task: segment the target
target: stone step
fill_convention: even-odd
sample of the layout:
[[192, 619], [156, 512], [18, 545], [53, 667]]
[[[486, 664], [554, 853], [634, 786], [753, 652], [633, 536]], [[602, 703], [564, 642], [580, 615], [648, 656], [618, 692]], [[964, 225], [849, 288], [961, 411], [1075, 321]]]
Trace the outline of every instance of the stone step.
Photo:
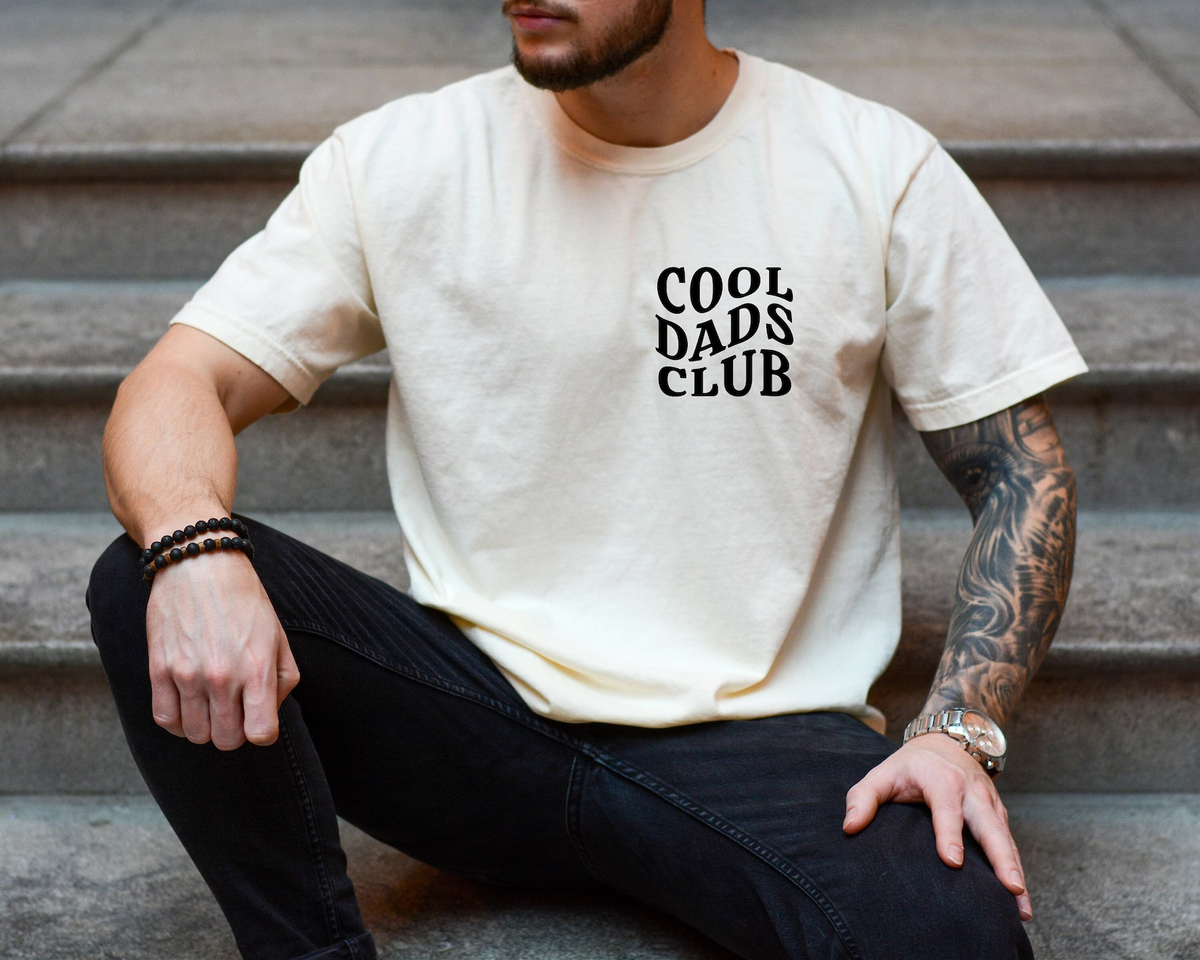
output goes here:
[[[46, 0], [0, 7], [0, 69], [4, 69], [6, 97], [0, 103], [0, 140], [23, 144], [307, 141], [386, 100], [507, 62], [511, 38], [494, 0], [354, 0], [192, 0], [188, 3], [136, 0], [101, 5], [75, 0]], [[1052, 5], [1009, 0], [967, 5], [953, 0], [895, 0], [891, 3], [708, 0], [708, 22], [714, 42], [767, 56], [901, 109], [945, 139], [1144, 138], [1199, 135], [1195, 57], [1200, 21], [1185, 2], [1056, 0]]]
[[[0, 798], [0, 908], [0, 954], [19, 960], [82, 960], [98, 956], [152, 960], [235, 960], [238, 954], [217, 905], [151, 798], [13, 796]], [[1105, 794], [1005, 793], [1013, 830], [1023, 855], [1036, 917], [1026, 927], [1039, 960], [1156, 960], [1196, 956], [1200, 909], [1194, 895], [1200, 884], [1200, 796], [1193, 794]], [[667, 917], [615, 896], [517, 893], [450, 876], [411, 859], [343, 823], [342, 837], [364, 917], [386, 959], [439, 956], [451, 960], [622, 960], [634, 956], [648, 960], [732, 960], [729, 954]]]
[[[1008, 725], [1012, 760], [1004, 780], [1018, 790], [1168, 790], [1200, 792], [1200, 739], [1175, 735], [1200, 725], [1200, 602], [1194, 585], [1200, 581], [1200, 514], [1083, 514], [1074, 587], [1059, 635], [1044, 667]], [[91, 563], [118, 530], [111, 518], [94, 514], [0, 514], [0, 792], [125, 792], [143, 789], [125, 748], [89, 634], [83, 596]], [[905, 622], [899, 655], [872, 691], [872, 701], [886, 713], [893, 736], [920, 710], [944, 640], [956, 574], [971, 528], [965, 512], [916, 511], [907, 513], [903, 527]], [[405, 585], [398, 528], [390, 513], [274, 514], [262, 518], [402, 589]]]
[[[119, 378], [135, 365], [165, 331], [168, 322], [200, 285], [195, 281], [62, 281], [0, 280], [0, 391], [11, 390], [20, 373], [30, 377], [48, 370], [47, 381], [73, 370], [106, 371]], [[1094, 370], [1084, 381], [1109, 386], [1136, 382], [1139, 373], [1150, 383], [1154, 377], [1200, 377], [1200, 260], [1196, 275], [1178, 277], [1122, 275], [1091, 277], [1049, 276], [1041, 282]], [[386, 355], [381, 352], [364, 365], [386, 368]]]
[[[1200, 277], [1105, 277], [1048, 278], [1044, 283], [1093, 368], [1090, 373], [1053, 391], [1053, 407], [1080, 479], [1082, 504], [1095, 508], [1190, 508], [1200, 504], [1200, 477], [1193, 468], [1200, 451], [1200, 434], [1193, 428], [1200, 401]], [[24, 281], [0, 282], [0, 510], [103, 510], [106, 505], [98, 443], [117, 383], [164, 331], [167, 321], [196, 289], [195, 281]], [[387, 509], [389, 505], [383, 454], [384, 410], [389, 375], [383, 353], [341, 370], [318, 394], [310, 409], [287, 417], [268, 418], [239, 437], [241, 464], [240, 501], [244, 509]], [[897, 452], [906, 507], [957, 507], [956, 496], [935, 469], [915, 433], [898, 416]]]
[[[229, 146], [11, 146], [0, 152], [0, 220], [11, 226], [0, 235], [0, 279], [170, 279], [207, 277], [237, 244], [260, 228], [293, 184], [300, 150], [240, 144]], [[1200, 242], [1200, 139], [1143, 142], [1013, 142], [947, 144], [976, 180], [1038, 275], [1094, 275], [1114, 273], [1185, 275], [1198, 273], [1197, 247]]]

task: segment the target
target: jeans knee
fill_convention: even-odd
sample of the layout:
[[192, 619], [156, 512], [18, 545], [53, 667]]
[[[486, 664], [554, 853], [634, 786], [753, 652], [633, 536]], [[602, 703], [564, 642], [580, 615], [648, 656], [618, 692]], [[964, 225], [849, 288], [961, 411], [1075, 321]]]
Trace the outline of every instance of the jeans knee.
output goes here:
[[1032, 960], [1032, 949], [1019, 916], [1015, 898], [997, 879], [980, 851], [969, 857], [964, 867], [953, 873], [953, 882], [938, 889], [927, 888], [929, 910], [923, 932], [931, 956], [961, 957], [973, 960]]

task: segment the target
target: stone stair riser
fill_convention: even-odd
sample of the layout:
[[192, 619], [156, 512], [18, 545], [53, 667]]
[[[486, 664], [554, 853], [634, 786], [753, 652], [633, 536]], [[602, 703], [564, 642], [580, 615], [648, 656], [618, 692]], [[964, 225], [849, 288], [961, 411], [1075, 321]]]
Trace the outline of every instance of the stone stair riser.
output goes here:
[[[1010, 763], [1000, 783], [1006, 791], [1200, 792], [1200, 739], [1180, 732], [1200, 729], [1200, 677], [1172, 671], [1121, 675], [1110, 672], [1038, 677], [1005, 728], [1010, 740]], [[146, 789], [127, 750], [103, 673], [97, 669], [20, 671], [0, 675], [0, 793], [131, 793]], [[933, 672], [926, 674], [885, 675], [876, 685], [871, 699], [889, 717], [889, 732], [894, 738], [921, 708]]]
[[1038, 276], [1121, 274], [1188, 275], [1200, 274], [1200, 178], [1151, 180], [984, 180], [977, 184]]
[[[1088, 398], [1065, 392], [1051, 394], [1051, 407], [1079, 479], [1080, 505], [1090, 509], [1192, 508], [1200, 505], [1200, 395], [1172, 392], [1158, 396], [1142, 391], [1127, 402], [1120, 394]], [[390, 505], [384, 462], [384, 405], [381, 388], [372, 388], [376, 398], [321, 396], [308, 409], [256, 423], [239, 438], [240, 471], [238, 505], [243, 510], [387, 510]], [[0, 400], [0, 511], [105, 510], [107, 505], [100, 460], [100, 441], [108, 412], [108, 399]], [[897, 414], [895, 442], [903, 505], [916, 508], [959, 507], [956, 495], [932, 463], [916, 432]]]

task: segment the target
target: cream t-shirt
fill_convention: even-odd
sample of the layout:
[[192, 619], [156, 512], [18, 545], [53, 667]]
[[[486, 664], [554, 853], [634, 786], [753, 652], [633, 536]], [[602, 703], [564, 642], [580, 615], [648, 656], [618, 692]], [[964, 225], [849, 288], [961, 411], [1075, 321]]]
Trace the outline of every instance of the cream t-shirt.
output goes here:
[[1086, 369], [1071, 338], [988, 206], [931, 135], [891, 109], [859, 99], [796, 71], [740, 53], [739, 79], [719, 114], [693, 137], [662, 148], [629, 148], [600, 141], [571, 123], [550, 93], [534, 90], [510, 67], [393, 102], [338, 129], [305, 163], [297, 186], [262, 231], [239, 248], [174, 320], [210, 333], [259, 365], [303, 403], [338, 366], [387, 347], [394, 372], [386, 427], [389, 476], [415, 599], [450, 613], [536, 712], [555, 719], [658, 726], [824, 709], [847, 711], [881, 727], [866, 692], [894, 654], [901, 627], [897, 488], [891, 446], [890, 391], [918, 430], [938, 430], [990, 415]]

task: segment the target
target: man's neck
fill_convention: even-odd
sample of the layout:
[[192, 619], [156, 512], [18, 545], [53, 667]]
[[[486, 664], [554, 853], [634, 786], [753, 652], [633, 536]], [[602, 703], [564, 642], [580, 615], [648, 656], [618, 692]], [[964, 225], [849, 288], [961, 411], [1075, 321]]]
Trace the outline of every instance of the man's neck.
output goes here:
[[685, 15], [674, 17], [658, 46], [615, 76], [588, 86], [555, 94], [560, 106], [575, 124], [600, 139], [623, 146], [660, 147], [686, 139], [706, 126], [718, 113], [736, 83], [738, 68], [737, 58], [714, 47], [706, 36], [703, 19]]

